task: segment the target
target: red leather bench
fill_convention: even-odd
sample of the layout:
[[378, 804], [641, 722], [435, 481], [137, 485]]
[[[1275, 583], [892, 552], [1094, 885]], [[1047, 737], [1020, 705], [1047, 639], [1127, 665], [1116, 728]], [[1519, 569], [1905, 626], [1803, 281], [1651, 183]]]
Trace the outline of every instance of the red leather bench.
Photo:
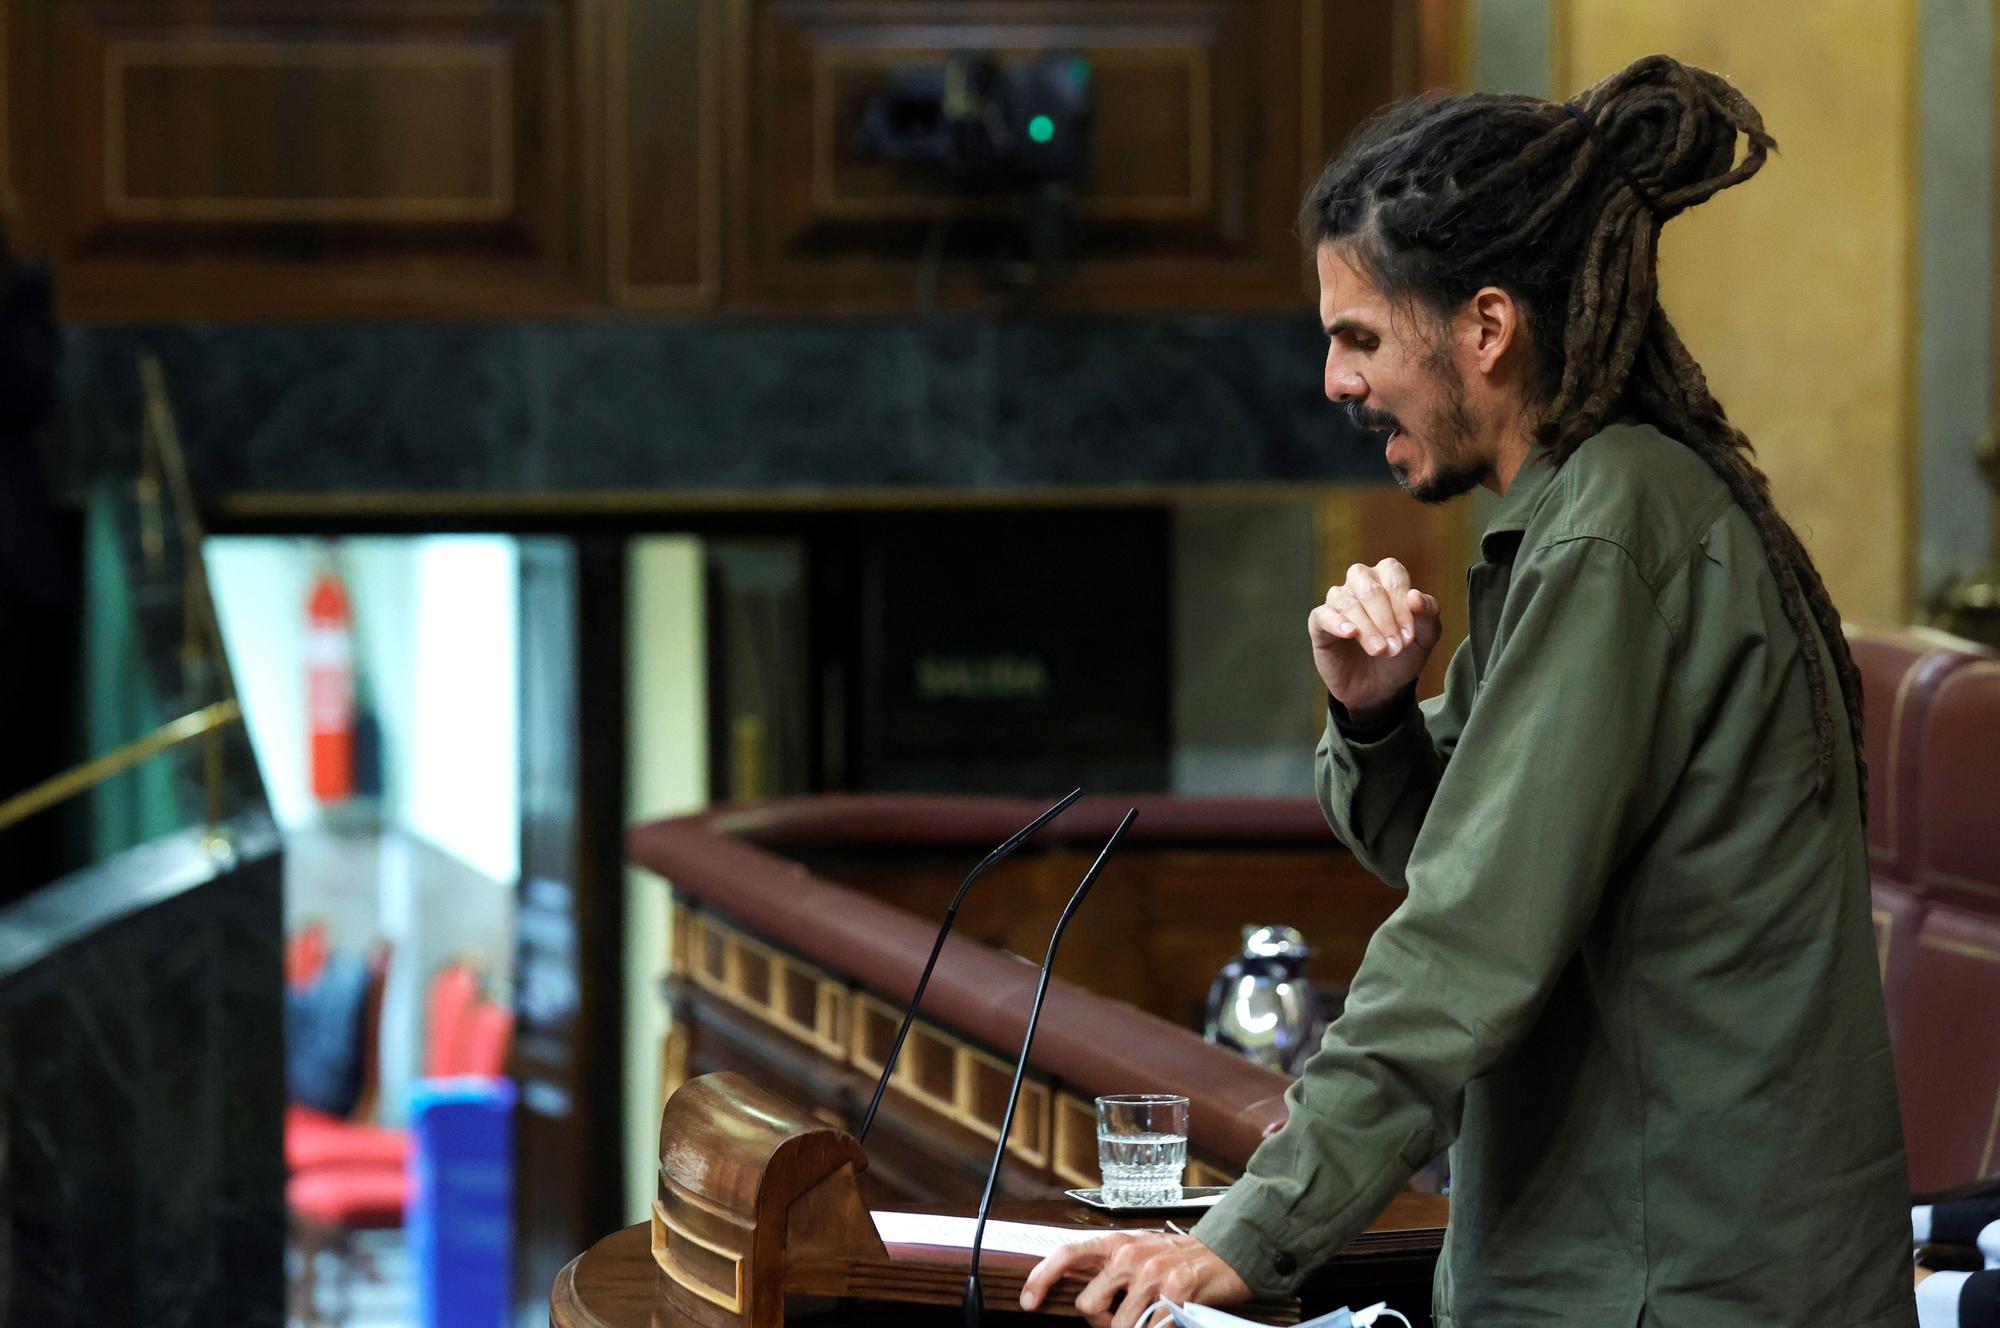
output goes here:
[[1932, 1192], [1991, 1175], [1995, 1168], [1995, 1131], [2000, 1122], [2000, 1021], [1993, 1009], [2000, 992], [2000, 916], [1966, 910], [1946, 902], [1928, 906], [1916, 938], [1913, 969], [1903, 995], [1902, 1028], [1894, 1050], [1909, 1152], [1912, 1187], [1919, 1192]]
[[1870, 769], [1869, 842], [1878, 951], [1894, 1046], [1913, 1193], [1925, 1194], [1989, 1177], [2000, 1161], [2000, 909], [2000, 660], [1975, 645], [1927, 633], [1856, 637], [1851, 643], [1863, 677], [1867, 716], [1864, 748]]
[[1917, 882], [1928, 897], [1957, 903], [1985, 915], [2000, 914], [2000, 660], [1982, 659], [1951, 672], [1937, 683], [1917, 759], [1923, 801], [1919, 807]]

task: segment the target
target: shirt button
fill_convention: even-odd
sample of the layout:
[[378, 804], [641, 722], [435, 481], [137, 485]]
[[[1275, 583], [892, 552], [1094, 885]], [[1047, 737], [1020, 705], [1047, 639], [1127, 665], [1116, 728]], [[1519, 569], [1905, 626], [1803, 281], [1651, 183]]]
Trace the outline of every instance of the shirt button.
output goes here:
[[1274, 1271], [1281, 1277], [1290, 1277], [1296, 1270], [1296, 1262], [1294, 1258], [1289, 1252], [1281, 1250], [1274, 1255], [1273, 1262]]

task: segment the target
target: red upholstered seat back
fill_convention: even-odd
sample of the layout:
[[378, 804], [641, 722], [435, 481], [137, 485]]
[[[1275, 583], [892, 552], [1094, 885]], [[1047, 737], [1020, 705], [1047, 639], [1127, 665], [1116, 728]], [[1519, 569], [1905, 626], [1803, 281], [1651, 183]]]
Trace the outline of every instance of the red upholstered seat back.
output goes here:
[[478, 980], [469, 966], [455, 962], [442, 968], [432, 982], [428, 1002], [424, 1074], [431, 1077], [447, 1076], [461, 1072], [456, 1067], [464, 1063], [472, 1016], [480, 998]]
[[1912, 1189], [1920, 1192], [1972, 1181], [1993, 1171], [2000, 1096], [2000, 663], [1980, 647], [1933, 633], [1916, 631], [1850, 640], [1864, 686], [1874, 922], [1910, 1159]]
[[463, 1049], [463, 1060], [453, 1073], [494, 1077], [501, 1076], [506, 1072], [513, 1020], [512, 1011], [491, 1001], [480, 1001], [471, 1013]]
[[1915, 958], [1918, 927], [1923, 913], [1922, 903], [1913, 889], [1879, 878], [1872, 887], [1872, 910], [1877, 942], [1877, 953], [1892, 1037], [1900, 1036], [1901, 1012]]
[[[1929, 897], [1992, 913], [2000, 913], [2000, 661], [1974, 661], [1942, 678], [1930, 703], [1918, 761], [1918, 780], [1923, 796], [1918, 818], [1919, 883]], [[1995, 1004], [2000, 1006], [2000, 990], [1995, 991]]]
[[325, 922], [316, 920], [299, 929], [286, 943], [284, 958], [286, 984], [293, 989], [302, 989], [310, 986], [324, 970], [329, 954]]
[[1996, 1164], [1995, 1124], [2000, 1121], [2000, 972], [2000, 917], [1940, 903], [1926, 909], [1915, 943], [1914, 959], [1905, 989], [1895, 1054], [1913, 1190], [1920, 1193], [1991, 1174]]
[[513, 1016], [509, 1008], [483, 998], [475, 971], [460, 961], [442, 968], [432, 982], [429, 1000], [429, 1023], [423, 1071], [428, 1078], [464, 1075], [497, 1076], [505, 1074], [511, 1039]]
[[1865, 709], [1863, 752], [1869, 772], [1868, 829], [1870, 852], [1877, 875], [1910, 884], [1916, 880], [1919, 811], [1924, 796], [1920, 752], [1932, 703], [1943, 681], [1978, 658], [1952, 640], [1925, 633], [1907, 632], [1888, 635], [1853, 636], [1849, 644], [1862, 677]]

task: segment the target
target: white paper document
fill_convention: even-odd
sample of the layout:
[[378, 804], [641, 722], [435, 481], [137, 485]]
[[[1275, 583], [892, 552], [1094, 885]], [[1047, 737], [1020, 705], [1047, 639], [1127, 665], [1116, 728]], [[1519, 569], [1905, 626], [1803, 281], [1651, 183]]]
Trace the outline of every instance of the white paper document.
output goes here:
[[[975, 1219], [918, 1213], [876, 1211], [870, 1214], [884, 1244], [916, 1245], [970, 1250], [973, 1242]], [[988, 1220], [982, 1244], [982, 1252], [1003, 1252], [1045, 1257], [1066, 1246], [1110, 1233], [1103, 1231], [1051, 1225]]]
[[[1152, 1306], [1138, 1319], [1139, 1328], [1230, 1328], [1257, 1328], [1256, 1322], [1199, 1304], [1177, 1305], [1163, 1298]], [[1407, 1328], [1410, 1322], [1402, 1314], [1379, 1302], [1358, 1310], [1340, 1309], [1304, 1322], [1297, 1328], [1372, 1328], [1384, 1314], [1394, 1317]]]

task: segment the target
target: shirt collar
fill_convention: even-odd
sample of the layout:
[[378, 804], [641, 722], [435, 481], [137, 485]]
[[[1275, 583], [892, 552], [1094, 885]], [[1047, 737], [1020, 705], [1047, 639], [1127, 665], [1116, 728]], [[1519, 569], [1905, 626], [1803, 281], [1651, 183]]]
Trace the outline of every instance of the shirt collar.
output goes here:
[[1481, 538], [1481, 554], [1488, 561], [1496, 561], [1503, 550], [1510, 554], [1518, 544], [1533, 514], [1554, 476], [1555, 468], [1542, 448], [1536, 447], [1522, 464], [1498, 502]]

